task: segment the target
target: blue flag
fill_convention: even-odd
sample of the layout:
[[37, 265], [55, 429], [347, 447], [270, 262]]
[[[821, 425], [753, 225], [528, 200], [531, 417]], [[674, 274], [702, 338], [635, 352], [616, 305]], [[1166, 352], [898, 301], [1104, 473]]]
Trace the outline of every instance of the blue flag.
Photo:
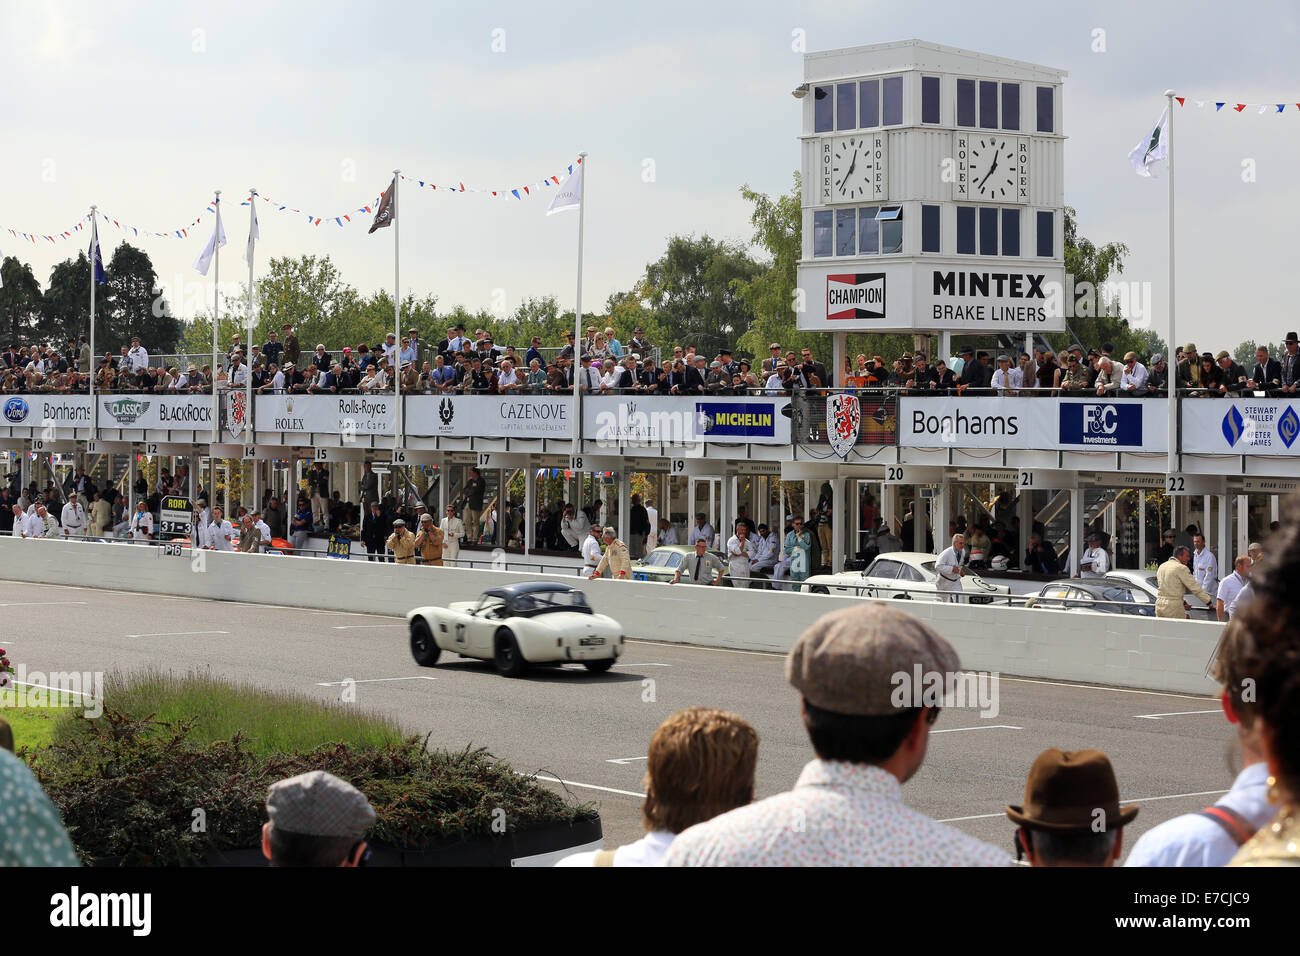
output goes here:
[[103, 263], [101, 249], [97, 234], [97, 220], [92, 218], [92, 236], [89, 254], [92, 266], [94, 281], [101, 286], [106, 283], [106, 274]]

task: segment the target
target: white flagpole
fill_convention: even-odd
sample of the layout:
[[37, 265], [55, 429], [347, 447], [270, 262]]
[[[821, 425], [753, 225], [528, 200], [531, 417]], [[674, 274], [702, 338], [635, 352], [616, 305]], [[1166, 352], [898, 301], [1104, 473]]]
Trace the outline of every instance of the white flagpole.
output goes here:
[[[394, 269], [395, 349], [394, 374], [396, 379], [394, 388], [395, 406], [393, 449], [397, 449], [403, 446], [403, 422], [401, 388], [401, 350], [400, 291], [400, 271], [398, 197], [400, 174], [400, 169], [394, 169], [393, 174], [393, 203], [392, 207], [394, 234]], [[393, 483], [395, 496], [397, 494], [397, 480], [395, 475]], [[399, 506], [404, 500], [404, 496], [399, 498]]]
[[[583, 251], [585, 204], [585, 168], [580, 168], [581, 175], [579, 193], [579, 216], [577, 278], [574, 331], [575, 335], [574, 351], [571, 361], [573, 372], [573, 423], [572, 456], [578, 457], [581, 450], [581, 393], [579, 381], [580, 359], [582, 344], [582, 297]], [[579, 159], [582, 167], [586, 166], [587, 152], [580, 152]]]
[[[220, 238], [222, 232], [219, 199], [222, 190], [215, 190], [216, 223], [214, 229], [214, 306], [212, 324], [212, 362], [211, 369], [212, 383], [211, 387], [212, 399], [212, 445], [216, 444], [220, 441], [219, 398], [216, 377], [219, 366], [217, 362], [219, 314], [219, 260]], [[216, 460], [210, 448], [211, 485], [209, 506], [216, 507]]]
[[[1169, 327], [1168, 358], [1172, 359], [1177, 349], [1175, 317], [1175, 212], [1174, 189], [1174, 155], [1172, 141], [1174, 119], [1173, 100], [1176, 91], [1166, 89], [1168, 122], [1166, 146], [1168, 161], [1168, 293]], [[1168, 421], [1167, 425], [1168, 435], [1167, 472], [1172, 475], [1179, 470], [1177, 409], [1177, 366], [1166, 364], [1170, 368], [1167, 403]], [[1191, 356], [1188, 361], [1196, 362], [1196, 356]]]
[[[255, 243], [254, 225], [256, 221], [255, 206], [258, 193], [256, 189], [250, 187], [250, 218], [248, 252], [249, 277], [248, 282], [249, 296], [247, 322], [247, 340], [244, 347], [245, 354], [244, 367], [246, 381], [245, 386], [245, 404], [243, 433], [245, 443], [253, 445], [253, 437], [251, 429], [253, 407], [252, 388], [252, 368], [250, 363], [255, 323], [255, 294], [254, 277]], [[254, 509], [260, 508], [260, 502], [254, 501]], [[258, 468], [255, 461], [253, 467]]]
[[89, 347], [91, 351], [89, 393], [91, 415], [90, 422], [90, 439], [97, 439], [97, 420], [95, 394], [96, 357], [95, 346], [95, 306], [97, 278], [95, 274], [94, 253], [98, 250], [96, 205], [91, 205], [90, 210], [92, 225], [92, 252], [90, 266], [90, 304]]

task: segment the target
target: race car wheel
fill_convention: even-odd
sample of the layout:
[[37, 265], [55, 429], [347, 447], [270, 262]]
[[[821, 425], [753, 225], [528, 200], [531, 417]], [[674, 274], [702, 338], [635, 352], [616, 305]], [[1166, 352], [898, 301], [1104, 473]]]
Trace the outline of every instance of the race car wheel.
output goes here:
[[824, 595], [829, 593], [827, 587], [820, 585], [813, 585], [810, 589], [810, 593]]
[[411, 650], [416, 663], [425, 667], [430, 667], [435, 665], [440, 655], [441, 650], [436, 643], [426, 621], [422, 618], [416, 618], [411, 624]]
[[527, 664], [521, 654], [515, 636], [507, 629], [503, 628], [497, 632], [494, 642], [494, 663], [497, 669], [503, 676], [512, 677], [521, 675], [526, 668]]
[[606, 659], [586, 661], [582, 663], [588, 671], [594, 673], [603, 673], [609, 670], [615, 664], [615, 659], [611, 658]]
[[904, 600], [911, 600], [912, 598], [909, 593], [903, 592], [905, 593], [901, 593], [893, 595], [893, 599]]

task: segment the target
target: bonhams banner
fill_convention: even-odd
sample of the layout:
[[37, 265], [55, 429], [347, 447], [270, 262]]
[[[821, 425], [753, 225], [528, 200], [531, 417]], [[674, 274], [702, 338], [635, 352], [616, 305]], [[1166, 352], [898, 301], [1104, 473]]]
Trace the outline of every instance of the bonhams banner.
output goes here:
[[906, 447], [935, 447], [1165, 452], [1167, 448], [1166, 405], [1163, 401], [1143, 399], [1004, 397], [954, 397], [912, 398], [902, 397], [898, 419], [899, 444]]
[[39, 437], [40, 432], [47, 429], [88, 429], [91, 419], [89, 395], [43, 395], [38, 393], [4, 397], [0, 406], [0, 429], [9, 428], [17, 435]]

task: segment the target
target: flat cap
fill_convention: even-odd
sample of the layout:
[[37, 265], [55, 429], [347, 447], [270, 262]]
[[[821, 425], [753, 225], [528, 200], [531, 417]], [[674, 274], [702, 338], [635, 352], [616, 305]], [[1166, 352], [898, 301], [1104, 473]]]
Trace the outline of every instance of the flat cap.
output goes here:
[[1230, 354], [1225, 350], [1221, 350], [1215, 356], [1216, 360], [1221, 360], [1226, 358], [1230, 358]]
[[1251, 542], [1247, 548], [1248, 553], [1254, 551], [1262, 551], [1262, 545], [1257, 542]]
[[1137, 356], [1136, 352], [1130, 350], [1126, 353], [1124, 357], [1124, 361], [1127, 362], [1131, 360], [1136, 360]]
[[276, 829], [308, 836], [360, 838], [375, 822], [376, 814], [363, 793], [348, 783], [324, 771], [316, 770], [274, 783], [269, 789], [266, 805], [269, 820]]
[[1150, 360], [1150, 364], [1154, 365], [1160, 363], [1164, 361], [1164, 356], [1160, 353], [1156, 353], [1151, 356]]
[[406, 523], [404, 519], [398, 518], [391, 523], [395, 527], [402, 526], [404, 527]]
[[945, 675], [955, 673], [961, 665], [958, 656], [950, 643], [918, 618], [879, 602], [832, 612], [819, 618], [797, 640], [786, 660], [786, 678], [812, 705], [835, 713], [862, 716], [883, 716], [899, 713], [893, 699], [899, 673], [911, 681], [915, 668]]

